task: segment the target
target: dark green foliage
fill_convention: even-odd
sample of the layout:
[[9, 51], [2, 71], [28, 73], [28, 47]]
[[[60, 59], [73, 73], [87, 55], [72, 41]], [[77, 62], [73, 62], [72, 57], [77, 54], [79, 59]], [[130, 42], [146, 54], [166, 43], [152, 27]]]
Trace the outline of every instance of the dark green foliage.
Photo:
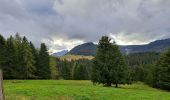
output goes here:
[[152, 85], [153, 78], [153, 74], [154, 66], [153, 64], [145, 64], [143, 65], [138, 65], [130, 67], [129, 68], [129, 69], [131, 76], [130, 75], [131, 81], [137, 82], [135, 81], [141, 81], [146, 83], [150, 85]]
[[155, 63], [159, 58], [160, 54], [161, 53], [154, 52], [147, 52], [143, 53], [135, 53], [127, 55], [125, 55], [125, 59], [127, 64], [129, 65], [127, 66], [134, 66], [138, 65], [151, 64]]
[[59, 75], [58, 71], [57, 60], [55, 57], [50, 56], [50, 73], [51, 71], [50, 78], [53, 79], [59, 79]]
[[50, 77], [50, 73], [51, 75], [50, 70], [49, 66], [50, 68], [49, 63], [49, 56], [47, 48], [45, 44], [43, 43], [42, 42], [40, 49], [38, 57], [38, 66], [37, 70], [38, 74], [37, 72], [38, 76], [38, 78], [43, 79], [49, 79]]
[[150, 85], [152, 84], [152, 82], [153, 74], [152, 74], [154, 69], [155, 63], [159, 58], [160, 53], [152, 52], [146, 52], [144, 53], [137, 53], [126, 55], [125, 56], [126, 63], [128, 64], [128, 68], [129, 74], [130, 75], [129, 78], [131, 81], [131, 82], [142, 81]]
[[34, 74], [36, 70], [34, 64], [35, 66], [35, 59], [33, 54], [32, 53], [32, 49], [31, 49], [28, 41], [26, 37], [23, 37], [21, 46], [22, 50], [20, 54], [22, 57], [23, 58], [19, 61], [23, 63], [22, 64], [20, 71], [21, 69], [21, 73], [22, 77], [20, 78], [26, 79], [30, 79], [35, 78], [35, 75]]
[[88, 78], [88, 73], [86, 67], [80, 64], [76, 63], [75, 62], [73, 69], [73, 79], [76, 80], [87, 80]]
[[[58, 58], [57, 63], [57, 67], [59, 70], [58, 69], [59, 76], [61, 79], [65, 79], [69, 80], [67, 79], [83, 80], [90, 79], [91, 74], [92, 62], [91, 60], [86, 59], [72, 60], [74, 61], [60, 60]], [[81, 76], [80, 74], [81, 72]]]
[[15, 46], [13, 40], [14, 42], [14, 39], [11, 35], [11, 37], [7, 39], [6, 46], [5, 47], [5, 51], [4, 56], [5, 54], [4, 61], [4, 62], [2, 66], [3, 70], [4, 78], [9, 78], [7, 79], [16, 78], [18, 76], [17, 71], [20, 71], [18, 70], [17, 69], [17, 63], [16, 65], [17, 59], [17, 55]]
[[[5, 42], [5, 39], [0, 35], [0, 55], [0, 67], [2, 67], [5, 80], [6, 79], [31, 79], [42, 78], [46, 78], [44, 79], [50, 78], [49, 61], [49, 55], [46, 48], [45, 44], [42, 44], [41, 47], [40, 51], [36, 50], [34, 46], [31, 42], [28, 41], [26, 37], [22, 37], [17, 33], [14, 39], [11, 35]], [[38, 67], [41, 67], [40, 71], [39, 71]], [[43, 67], [41, 66], [44, 65]], [[44, 73], [41, 73], [42, 72]], [[39, 75], [41, 76], [38, 76]]]
[[2, 68], [2, 66], [3, 66], [5, 62], [4, 63], [5, 55], [5, 51], [6, 41], [4, 37], [0, 34], [0, 68]]
[[92, 74], [92, 81], [95, 83], [101, 83], [106, 86], [111, 86], [111, 84], [116, 84], [116, 88], [118, 85], [118, 84], [122, 84], [126, 83], [126, 78], [127, 70], [126, 65], [124, 59], [119, 50], [118, 46], [114, 43], [110, 43], [110, 39], [106, 36], [103, 36], [99, 42], [97, 53], [97, 54], [94, 59], [94, 64]]
[[161, 57], [157, 63], [154, 71], [154, 78], [153, 83], [155, 84], [152, 84], [156, 87], [164, 89], [170, 90], [170, 49], [168, 49], [168, 51], [162, 54]]
[[60, 78], [68, 80], [72, 78], [72, 62], [70, 62], [66, 60], [62, 61], [59, 61], [59, 65], [58, 63], [59, 68], [59, 72]]

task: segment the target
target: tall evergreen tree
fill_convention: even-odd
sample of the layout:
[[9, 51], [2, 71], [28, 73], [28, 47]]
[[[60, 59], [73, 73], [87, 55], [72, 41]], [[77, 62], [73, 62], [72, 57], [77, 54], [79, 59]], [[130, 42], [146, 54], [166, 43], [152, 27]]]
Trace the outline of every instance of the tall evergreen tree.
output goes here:
[[5, 48], [5, 55], [4, 53], [5, 56], [4, 61], [5, 61], [3, 66], [3, 70], [4, 78], [12, 79], [17, 77], [18, 74], [17, 73], [18, 69], [17, 71], [17, 66], [16, 62], [17, 58], [16, 53], [16, 49], [14, 43], [14, 39], [11, 35], [9, 39], [8, 37]]
[[74, 62], [72, 72], [72, 79], [76, 80], [77, 78], [77, 71], [79, 70], [77, 70], [79, 66], [77, 62]]
[[61, 71], [61, 75], [63, 79], [68, 80], [72, 78], [71, 69], [72, 69], [71, 64], [72, 63], [67, 61], [67, 60], [63, 60], [65, 61], [62, 61], [61, 67], [62, 65]]
[[38, 50], [37, 50], [32, 42], [29, 43], [29, 44], [33, 57], [34, 62], [33, 65], [35, 67], [34, 76], [36, 78], [38, 78], [37, 75], [38, 61]]
[[49, 66], [50, 68], [49, 63], [49, 54], [46, 46], [45, 43], [42, 43], [40, 49], [38, 59], [38, 67], [37, 71], [38, 73], [38, 77], [41, 79], [49, 79], [50, 77], [50, 73], [51, 75], [50, 70]]
[[160, 88], [170, 90], [170, 49], [168, 49], [168, 51], [163, 54], [162, 54], [160, 59], [157, 63], [154, 73], [154, 78], [153, 82], [154, 86]]
[[23, 78], [26, 79], [34, 78], [35, 77], [34, 72], [35, 74], [35, 69], [36, 71], [34, 64], [35, 66], [35, 59], [32, 53], [32, 49], [31, 49], [28, 41], [26, 37], [24, 35], [22, 42], [22, 54], [21, 52], [22, 58], [22, 70]]
[[24, 76], [20, 74], [24, 73], [23, 72], [22, 68], [23, 70], [23, 54], [22, 56], [23, 50], [22, 41], [22, 37], [18, 34], [20, 33], [16, 33], [14, 40], [14, 44], [16, 49], [16, 69], [18, 70], [17, 73], [18, 74], [16, 78], [20, 78], [19, 79], [24, 78]]
[[5, 59], [4, 61], [5, 57], [5, 49], [6, 41], [4, 37], [0, 34], [0, 70], [4, 65]]
[[94, 64], [92, 72], [92, 82], [95, 83], [101, 83], [105, 86], [111, 86], [112, 84], [116, 84], [116, 87], [118, 87], [118, 84], [121, 84], [126, 82], [126, 65], [123, 57], [120, 52], [118, 47], [115, 43], [111, 43], [111, 38], [110, 40], [107, 36], [103, 36], [99, 42], [97, 53], [94, 59]]
[[51, 57], [50, 55], [50, 71], [51, 73], [50, 78], [53, 79], [58, 79], [59, 78], [58, 71], [57, 62], [55, 57]]

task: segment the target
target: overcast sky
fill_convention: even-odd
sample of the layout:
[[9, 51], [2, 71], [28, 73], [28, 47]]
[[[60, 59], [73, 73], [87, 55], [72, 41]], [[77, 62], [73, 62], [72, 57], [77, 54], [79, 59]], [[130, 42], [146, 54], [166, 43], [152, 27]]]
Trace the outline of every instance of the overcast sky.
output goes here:
[[0, 0], [0, 33], [6, 37], [9, 37], [9, 35], [13, 35], [17, 32], [19, 32], [21, 36], [25, 35], [37, 46], [42, 42], [46, 43], [51, 51], [57, 51], [65, 49], [70, 49], [76, 45], [86, 42], [98, 42], [99, 38], [104, 35], [107, 35], [115, 39], [117, 43], [125, 45], [130, 44], [140, 44], [147, 43], [151, 41], [159, 39], [170, 38], [170, 0]]

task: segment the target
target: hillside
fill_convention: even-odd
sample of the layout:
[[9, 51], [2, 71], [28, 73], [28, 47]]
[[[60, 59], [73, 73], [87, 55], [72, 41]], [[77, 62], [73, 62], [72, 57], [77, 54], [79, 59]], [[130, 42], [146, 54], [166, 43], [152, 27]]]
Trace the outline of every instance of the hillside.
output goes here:
[[65, 60], [69, 61], [82, 59], [86, 59], [90, 60], [93, 59], [93, 56], [89, 56], [75, 55], [65, 55], [58, 58], [61, 60]]
[[147, 52], [152, 52], [152, 51], [156, 52], [160, 52], [164, 51], [170, 47], [170, 39], [166, 39], [164, 40], [158, 40], [145, 45], [134, 45], [124, 46], [120, 46], [122, 52], [125, 53], [132, 53]]
[[70, 51], [68, 54], [81, 55], [90, 56], [88, 55], [93, 56], [97, 53], [96, 52], [97, 46], [91, 42], [87, 43], [84, 44], [80, 45], [79, 45], [75, 47], [71, 50]]
[[[123, 45], [125, 46], [120, 45], [120, 48], [121, 52], [126, 54], [133, 53], [149, 52], [160, 52], [164, 51], [170, 47], [170, 39], [163, 39], [165, 40], [160, 40], [154, 41], [148, 44], [142, 45]], [[91, 42], [89, 43], [87, 43], [80, 45], [77, 46], [71, 50], [70, 51], [68, 54], [79, 55], [92, 56], [96, 54], [97, 45], [96, 45]]]

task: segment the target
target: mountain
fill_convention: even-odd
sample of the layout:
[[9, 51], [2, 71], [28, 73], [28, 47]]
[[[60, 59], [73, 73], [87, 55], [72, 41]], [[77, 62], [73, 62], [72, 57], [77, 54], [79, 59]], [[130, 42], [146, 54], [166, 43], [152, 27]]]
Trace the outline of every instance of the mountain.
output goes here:
[[75, 47], [71, 50], [70, 51], [68, 54], [81, 55], [88, 56], [92, 56], [90, 55], [94, 56], [96, 53], [97, 46], [91, 42], [87, 43], [84, 44], [80, 45], [79, 45]]
[[164, 51], [169, 48], [170, 48], [170, 39], [166, 39], [162, 40], [158, 40], [145, 45], [134, 45], [124, 46], [120, 46], [121, 51], [124, 53], [132, 53], [147, 52], [154, 52], [152, 51], [156, 52], [160, 52]]
[[[126, 45], [122, 46], [122, 45], [119, 46], [122, 53], [128, 54], [131, 53], [149, 52], [160, 52], [164, 51], [169, 48], [170, 48], [170, 39], [163, 39], [165, 40], [160, 40], [154, 41], [148, 44], [142, 45]], [[69, 54], [78, 55], [93, 56], [96, 54], [97, 46], [98, 45], [96, 45], [91, 42], [87, 43], [84, 44], [80, 45], [79, 45], [74, 48], [69, 52], [67, 53]]]
[[58, 57], [63, 56], [68, 53], [68, 50], [62, 50], [64, 51], [57, 52], [52, 54], [52, 56]]

